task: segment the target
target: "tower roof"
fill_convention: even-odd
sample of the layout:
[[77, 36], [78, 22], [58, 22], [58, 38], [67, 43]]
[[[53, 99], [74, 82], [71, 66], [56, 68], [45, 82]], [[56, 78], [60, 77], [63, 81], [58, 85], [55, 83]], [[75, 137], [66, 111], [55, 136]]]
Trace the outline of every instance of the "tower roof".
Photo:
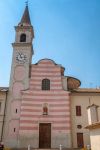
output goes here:
[[29, 12], [28, 5], [26, 5], [26, 7], [24, 11], [23, 15], [19, 24], [20, 25], [24, 24], [31, 25], [31, 22]]

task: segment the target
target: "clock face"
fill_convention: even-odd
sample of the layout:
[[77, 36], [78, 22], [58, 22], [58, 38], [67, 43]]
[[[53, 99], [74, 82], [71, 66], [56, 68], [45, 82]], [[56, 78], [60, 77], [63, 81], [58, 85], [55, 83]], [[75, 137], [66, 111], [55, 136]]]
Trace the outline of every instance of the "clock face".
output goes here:
[[16, 57], [17, 62], [24, 63], [26, 62], [27, 58], [28, 57], [24, 54], [19, 52]]

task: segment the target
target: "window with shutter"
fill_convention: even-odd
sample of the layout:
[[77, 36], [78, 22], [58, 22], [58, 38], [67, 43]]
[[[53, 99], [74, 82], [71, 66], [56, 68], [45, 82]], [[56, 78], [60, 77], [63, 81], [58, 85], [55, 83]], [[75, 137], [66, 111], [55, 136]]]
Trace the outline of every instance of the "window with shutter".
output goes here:
[[81, 116], [81, 106], [76, 106], [76, 116]]

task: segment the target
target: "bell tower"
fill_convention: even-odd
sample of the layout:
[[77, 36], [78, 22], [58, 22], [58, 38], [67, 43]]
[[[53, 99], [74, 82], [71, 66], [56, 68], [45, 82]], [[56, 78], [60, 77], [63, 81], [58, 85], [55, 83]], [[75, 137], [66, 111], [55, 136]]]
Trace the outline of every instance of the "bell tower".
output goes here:
[[27, 89], [29, 85], [29, 71], [32, 58], [33, 52], [33, 50], [32, 41], [34, 37], [34, 33], [33, 28], [31, 24], [29, 12], [28, 7], [28, 5], [27, 4], [23, 15], [19, 24], [16, 26], [15, 27], [16, 34], [15, 41], [12, 45], [13, 47], [13, 53], [12, 66], [11, 75], [10, 84], [11, 90], [14, 85], [17, 89], [17, 84], [16, 86], [15, 82], [22, 83], [23, 83], [23, 89]]
[[12, 62], [10, 80], [9, 91], [7, 101], [7, 114], [5, 119], [4, 136], [4, 140], [5, 146], [12, 147], [18, 147], [19, 128], [20, 119], [20, 115], [21, 103], [22, 102], [21, 97], [21, 91], [29, 88], [30, 70], [31, 63], [32, 59], [33, 51], [32, 41], [34, 37], [34, 31], [32, 26], [31, 23], [28, 7], [28, 5], [26, 5], [23, 15], [21, 19], [21, 20], [17, 26], [15, 26], [16, 35], [15, 37], [15, 41], [12, 45], [13, 47], [13, 51]]

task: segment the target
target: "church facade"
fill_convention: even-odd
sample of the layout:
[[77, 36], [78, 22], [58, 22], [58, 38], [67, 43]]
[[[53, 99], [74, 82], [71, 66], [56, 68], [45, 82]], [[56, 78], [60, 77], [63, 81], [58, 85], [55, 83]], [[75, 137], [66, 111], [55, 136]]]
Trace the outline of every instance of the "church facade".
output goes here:
[[[24, 13], [20, 22], [15, 28], [16, 33], [15, 42], [12, 44], [13, 48], [13, 52], [11, 72], [9, 88], [1, 87], [0, 90], [0, 107], [1, 111], [0, 120], [0, 131], [1, 139], [6, 147], [14, 147], [19, 148], [26, 147], [30, 144], [34, 148], [58, 148], [61, 143], [65, 148], [78, 147], [83, 147], [90, 143], [89, 136], [89, 130], [84, 127], [88, 124], [88, 118], [86, 109], [90, 103], [95, 103], [96, 105], [100, 105], [100, 89], [83, 89], [79, 88], [80, 84], [81, 84], [79, 80], [75, 78], [67, 76], [64, 76], [64, 67], [55, 63], [53, 60], [47, 59], [43, 59], [39, 61], [35, 64], [31, 64], [32, 60], [32, 56], [34, 53], [32, 43], [33, 38], [34, 40], [34, 31], [31, 22], [29, 14], [28, 6], [26, 6]], [[100, 118], [97, 119], [100, 120]]]

